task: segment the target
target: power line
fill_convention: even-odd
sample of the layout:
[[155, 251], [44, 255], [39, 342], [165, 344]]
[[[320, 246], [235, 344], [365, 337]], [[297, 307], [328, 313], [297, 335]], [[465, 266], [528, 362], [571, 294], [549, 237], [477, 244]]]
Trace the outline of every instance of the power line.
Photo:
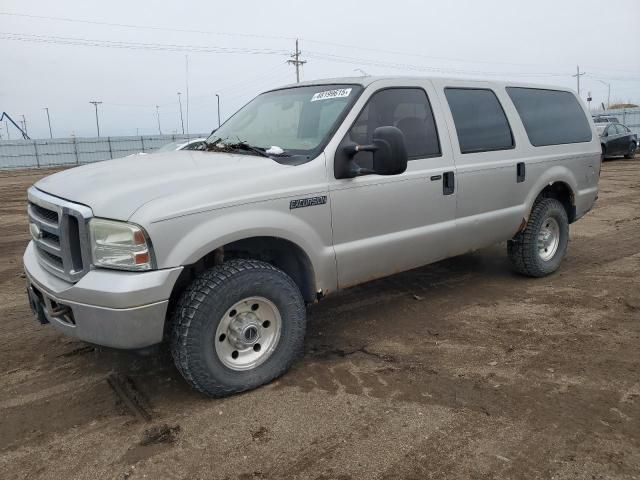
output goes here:
[[378, 60], [372, 60], [324, 53], [312, 51], [307, 51], [308, 57], [319, 59], [341, 63], [345, 63], [357, 65], [365, 65], [404, 70], [438, 73], [473, 74], [495, 76], [503, 76], [505, 75], [525, 77], [530, 76], [535, 76], [546, 77], [544, 76], [559, 77], [566, 76], [566, 73], [544, 72], [501, 72], [491, 71], [469, 70], [440, 67], [435, 67]]
[[285, 50], [254, 48], [210, 46], [183, 44], [167, 44], [134, 42], [116, 41], [92, 39], [73, 37], [56, 36], [6, 32], [0, 32], [0, 38], [7, 40], [11, 40], [36, 43], [57, 44], [96, 47], [103, 47], [123, 49], [142, 50], [205, 53], [241, 54], [274, 55], [284, 56], [290, 53]]
[[231, 36], [268, 39], [289, 40], [293, 40], [294, 37], [279, 36], [275, 35], [252, 34], [246, 33], [211, 31], [187, 29], [170, 27], [150, 26], [116, 23], [78, 19], [63, 17], [58, 17], [35, 15], [6, 12], [0, 12], [0, 15], [18, 17], [49, 20], [85, 24], [106, 26], [115, 27], [161, 31], [170, 31], [174, 32], [226, 36]]
[[[155, 31], [166, 31], [193, 34], [254, 38], [291, 41], [295, 38], [291, 36], [258, 34], [239, 32], [228, 32], [169, 27], [130, 24], [50, 16], [25, 14], [10, 12], [0, 12], [0, 15], [25, 18], [104, 26]], [[433, 60], [440, 60], [456, 62], [535, 67], [545, 66], [541, 64], [492, 61], [426, 55], [420, 53], [377, 48], [306, 38], [305, 42], [321, 45], [372, 52], [377, 55], [382, 54], [409, 56]], [[597, 69], [613, 70], [632, 73], [640, 73], [633, 70], [587, 65], [588, 68]]]
[[[296, 66], [297, 77], [299, 81], [299, 67], [304, 64], [307, 60], [300, 60], [301, 51], [297, 48], [292, 56], [284, 50], [206, 46], [148, 43], [101, 40], [96, 40], [83, 38], [11, 33], [0, 32], [0, 37], [5, 39], [41, 43], [72, 45], [140, 50], [189, 52], [204, 53], [234, 53], [245, 54], [286, 55], [294, 57], [286, 61]], [[309, 57], [342, 63], [375, 66], [407, 70], [466, 74], [528, 76], [563, 76], [567, 73], [552, 73], [494, 72], [432, 67], [402, 63], [371, 60], [318, 52], [307, 52]]]

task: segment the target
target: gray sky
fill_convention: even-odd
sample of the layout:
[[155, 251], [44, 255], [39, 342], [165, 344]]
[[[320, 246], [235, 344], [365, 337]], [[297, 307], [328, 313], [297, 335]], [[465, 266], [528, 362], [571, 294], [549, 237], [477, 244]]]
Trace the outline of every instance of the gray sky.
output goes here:
[[[591, 90], [594, 106], [607, 101], [607, 87], [597, 79], [611, 83], [611, 100], [640, 103], [640, 2], [636, 0], [534, 0], [365, 1], [361, 2], [326, 0], [317, 3], [288, 0], [263, 0], [155, 2], [74, 0], [43, 1], [1, 0], [0, 12], [96, 22], [86, 23], [0, 14], [0, 109], [19, 119], [24, 113], [32, 139], [49, 136], [44, 108], [49, 107], [54, 136], [95, 136], [95, 115], [90, 100], [100, 100], [101, 135], [129, 135], [158, 133], [155, 104], [159, 105], [162, 133], [181, 132], [177, 92], [182, 91], [186, 117], [186, 87], [185, 54], [189, 56], [190, 132], [206, 132], [217, 126], [216, 93], [221, 95], [223, 120], [262, 90], [295, 81], [294, 68], [285, 63], [294, 46], [294, 37], [300, 37], [305, 64], [301, 78], [308, 79], [361, 74], [354, 69], [361, 69], [369, 74], [457, 76], [519, 80], [576, 87], [575, 70], [578, 63], [587, 74], [581, 77], [583, 99]], [[117, 27], [98, 23], [137, 25], [162, 29]], [[175, 51], [166, 51], [166, 45], [178, 45]], [[106, 41], [123, 48], [103, 47]], [[143, 50], [131, 44], [147, 44]]]

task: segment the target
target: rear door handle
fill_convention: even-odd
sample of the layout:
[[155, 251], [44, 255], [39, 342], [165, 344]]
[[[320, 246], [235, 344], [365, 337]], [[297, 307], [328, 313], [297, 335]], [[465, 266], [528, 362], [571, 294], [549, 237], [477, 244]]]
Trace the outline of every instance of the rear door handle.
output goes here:
[[450, 195], [454, 193], [455, 189], [455, 176], [453, 171], [443, 172], [443, 195]]
[[518, 162], [516, 168], [517, 172], [517, 183], [521, 183], [525, 181], [526, 175], [526, 166], [524, 162]]

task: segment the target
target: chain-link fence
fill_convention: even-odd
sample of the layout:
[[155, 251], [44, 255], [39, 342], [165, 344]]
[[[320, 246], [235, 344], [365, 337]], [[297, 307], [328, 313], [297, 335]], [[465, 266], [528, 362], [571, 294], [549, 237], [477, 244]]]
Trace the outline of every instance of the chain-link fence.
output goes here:
[[83, 138], [69, 138], [26, 140], [10, 140], [0, 141], [0, 170], [26, 168], [46, 168], [60, 166], [71, 166], [123, 157], [142, 152], [149, 153], [171, 142], [178, 142], [201, 137], [206, 137], [206, 134], [194, 134], [190, 135], [163, 135]]
[[628, 108], [626, 109], [617, 109], [601, 111], [592, 114], [595, 115], [609, 115], [613, 116], [617, 118], [619, 122], [625, 125], [633, 132], [640, 136], [640, 108]]

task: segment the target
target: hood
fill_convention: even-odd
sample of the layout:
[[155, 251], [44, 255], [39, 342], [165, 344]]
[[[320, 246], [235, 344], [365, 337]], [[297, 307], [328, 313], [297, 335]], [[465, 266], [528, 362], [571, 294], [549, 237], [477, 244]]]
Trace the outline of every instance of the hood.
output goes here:
[[[282, 175], [296, 167], [280, 164], [268, 158], [250, 155], [193, 151], [178, 151], [142, 156], [128, 157], [91, 164], [63, 171], [44, 178], [35, 184], [36, 188], [55, 196], [91, 207], [95, 216], [120, 220], [127, 220], [142, 206], [159, 198], [178, 197], [204, 190], [210, 198], [214, 192], [219, 192], [213, 200], [218, 203], [224, 200], [224, 195], [229, 196], [229, 188], [240, 183], [245, 184], [244, 190], [249, 180], [259, 178], [261, 184], [268, 177]], [[163, 215], [170, 216], [172, 212], [164, 210]]]

